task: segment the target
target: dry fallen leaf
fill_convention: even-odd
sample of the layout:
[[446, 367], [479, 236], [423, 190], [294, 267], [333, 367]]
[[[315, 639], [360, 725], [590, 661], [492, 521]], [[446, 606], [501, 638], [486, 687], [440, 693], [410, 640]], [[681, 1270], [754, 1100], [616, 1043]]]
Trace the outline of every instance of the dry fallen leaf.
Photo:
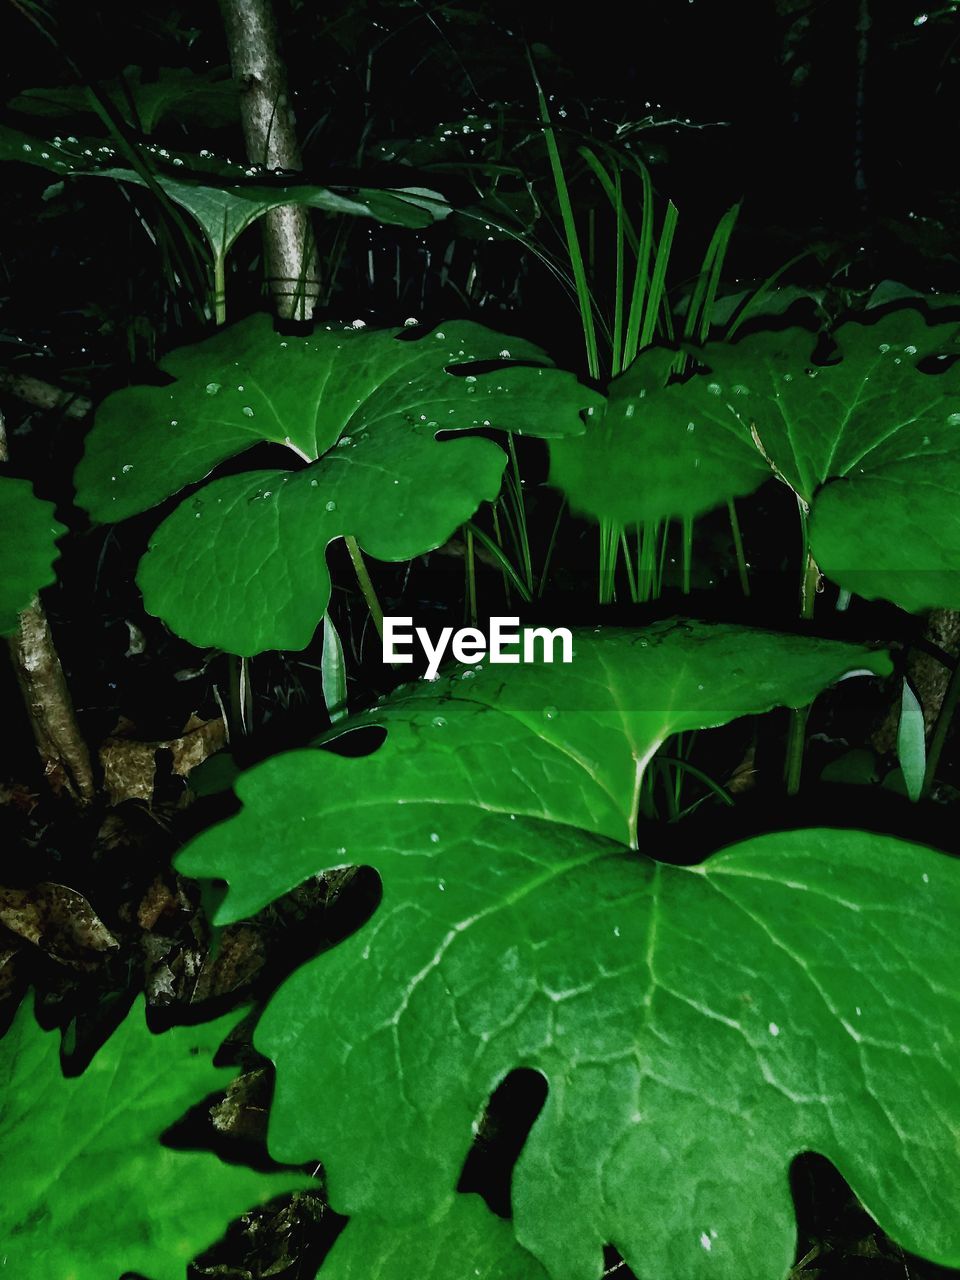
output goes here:
[[183, 778], [207, 758], [221, 749], [226, 744], [226, 730], [222, 717], [204, 721], [192, 714], [178, 738], [148, 742], [141, 742], [122, 735], [129, 722], [121, 721], [116, 732], [101, 745], [99, 754], [104, 776], [104, 786], [112, 805], [117, 805], [126, 800], [137, 799], [149, 804], [153, 796], [156, 772], [156, 753], [160, 750], [170, 751], [172, 772]]
[[0, 922], [11, 932], [41, 948], [57, 960], [70, 964], [80, 964], [91, 958], [88, 953], [116, 949], [120, 944], [103, 923], [85, 897], [71, 888], [54, 882], [43, 882], [26, 889], [0, 886]]

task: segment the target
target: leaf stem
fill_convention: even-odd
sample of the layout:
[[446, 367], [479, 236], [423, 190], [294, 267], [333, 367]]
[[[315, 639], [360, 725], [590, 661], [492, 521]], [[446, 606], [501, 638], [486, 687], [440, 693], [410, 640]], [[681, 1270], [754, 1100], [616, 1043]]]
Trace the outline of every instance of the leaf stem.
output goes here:
[[751, 593], [740, 526], [734, 499], [730, 498], [727, 503], [731, 529], [740, 583], [744, 597], [749, 598]]
[[226, 320], [225, 255], [216, 251], [213, 260], [214, 302], [215, 323], [218, 327], [224, 325]]
[[383, 611], [368, 571], [361, 551], [355, 537], [351, 535], [344, 535], [344, 539], [357, 579], [361, 591], [380, 639], [383, 640]]
[[[786, 793], [791, 796], [798, 794], [801, 779], [807, 726], [811, 704], [792, 710], [786, 757]], [[801, 620], [810, 622], [814, 615], [815, 601], [820, 579], [819, 569], [809, 549], [806, 514], [801, 504], [805, 565], [801, 588]]]

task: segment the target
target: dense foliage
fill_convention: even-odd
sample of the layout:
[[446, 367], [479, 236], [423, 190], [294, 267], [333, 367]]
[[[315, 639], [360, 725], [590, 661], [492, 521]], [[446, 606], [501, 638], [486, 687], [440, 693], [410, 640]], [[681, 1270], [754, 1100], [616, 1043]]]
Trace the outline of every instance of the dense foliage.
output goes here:
[[[68, 1279], [635, 1280], [933, 1280], [960, 1266], [960, 1004], [957, 703], [960, 699], [960, 209], [941, 160], [956, 144], [956, 6], [749, 4], [738, 17], [682, 0], [637, 15], [645, 38], [625, 40], [622, 10], [524, 6], [229, 0], [182, 10], [108, 3], [92, 13], [55, 1], [14, 5], [18, 55], [4, 71], [0, 128], [5, 283], [0, 303], [0, 613], [5, 734], [0, 739], [0, 1158], [5, 1175], [0, 1258], [10, 1274]], [[443, 668], [381, 648], [393, 617], [454, 650]], [[517, 632], [513, 659], [483, 650], [492, 617]]]

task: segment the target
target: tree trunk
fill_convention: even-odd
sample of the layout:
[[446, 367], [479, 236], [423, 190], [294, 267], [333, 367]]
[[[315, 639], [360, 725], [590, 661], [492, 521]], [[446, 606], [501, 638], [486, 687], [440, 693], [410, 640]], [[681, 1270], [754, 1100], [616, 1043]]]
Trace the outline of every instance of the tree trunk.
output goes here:
[[[233, 75], [240, 87], [241, 117], [249, 161], [273, 169], [300, 170], [302, 161], [295, 130], [295, 120], [288, 92], [285, 66], [280, 56], [278, 36], [271, 0], [220, 0]], [[319, 292], [317, 251], [308, 209], [291, 205], [269, 211], [262, 220], [267, 278], [277, 314], [282, 318], [310, 320]]]
[[[67, 791], [80, 805], [90, 804], [96, 793], [89, 750], [80, 730], [47, 617], [40, 601], [38, 597], [18, 616], [18, 631], [7, 640], [16, 676], [28, 712], [35, 740], [43, 762], [45, 776], [55, 792]], [[0, 414], [0, 463], [8, 458], [5, 427]]]

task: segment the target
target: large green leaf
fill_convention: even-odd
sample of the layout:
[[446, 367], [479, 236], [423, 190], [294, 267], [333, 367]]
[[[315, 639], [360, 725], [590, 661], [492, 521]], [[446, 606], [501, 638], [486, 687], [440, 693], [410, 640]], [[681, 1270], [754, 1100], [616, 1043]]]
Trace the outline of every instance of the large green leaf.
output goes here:
[[399, 1225], [372, 1218], [353, 1219], [337, 1239], [318, 1276], [318, 1280], [462, 1280], [542, 1280], [548, 1276], [538, 1261], [516, 1243], [509, 1224], [494, 1216], [476, 1195], [459, 1195], [437, 1221]]
[[170, 151], [155, 144], [138, 144], [137, 152], [144, 168], [118, 167], [116, 146], [98, 139], [80, 140], [72, 136], [48, 141], [0, 125], [0, 160], [21, 161], [62, 176], [103, 177], [142, 186], [153, 184], [193, 216], [207, 238], [215, 260], [223, 259], [246, 227], [271, 209], [291, 203], [408, 227], [422, 227], [450, 213], [449, 205], [435, 192], [419, 188], [394, 188], [329, 186], [288, 180], [267, 183], [268, 174], [255, 166], [246, 168], [212, 156]]
[[[265, 440], [288, 447], [292, 469], [250, 472], [216, 480], [182, 503], [156, 532], [138, 575], [147, 607], [187, 640], [247, 655], [269, 648], [297, 649], [306, 646], [329, 600], [330, 583], [324, 552], [330, 540], [348, 533], [377, 558], [400, 561], [438, 546], [498, 490], [506, 455], [491, 440], [475, 437], [437, 442], [437, 433], [489, 426], [545, 436], [583, 430], [580, 411], [597, 398], [571, 375], [552, 368], [540, 348], [466, 321], [453, 322], [420, 337], [411, 330], [320, 329], [307, 338], [274, 334], [268, 317], [257, 315], [198, 344], [172, 353], [160, 366], [174, 381], [162, 387], [133, 387], [112, 394], [100, 407], [77, 473], [78, 501], [100, 520], [120, 520], [202, 479], [220, 462]], [[493, 360], [498, 367], [490, 372], [451, 374], [448, 367]]]
[[909, 308], [888, 314], [875, 324], [846, 323], [836, 334], [838, 361], [827, 365], [812, 364], [814, 338], [803, 330], [756, 334], [735, 344], [708, 344], [703, 357], [709, 371], [664, 388], [661, 353], [649, 351], [611, 385], [606, 416], [594, 415], [583, 440], [558, 442], [551, 449], [551, 480], [568, 494], [574, 510], [626, 523], [699, 514], [732, 497], [748, 493], [774, 472], [811, 508], [811, 549], [821, 568], [842, 585], [868, 597], [883, 597], [913, 611], [936, 605], [960, 607], [960, 364], [944, 361], [939, 372], [920, 372], [923, 359], [943, 353], [956, 356], [955, 324], [927, 325], [919, 313]]
[[496, 1086], [517, 1066], [542, 1071], [550, 1092], [514, 1170], [513, 1205], [516, 1235], [557, 1280], [596, 1280], [604, 1242], [614, 1243], [639, 1276], [784, 1276], [796, 1239], [787, 1172], [795, 1154], [814, 1148], [835, 1162], [881, 1225], [905, 1246], [945, 1262], [960, 1261], [956, 982], [960, 951], [955, 926], [960, 894], [956, 863], [928, 849], [857, 831], [803, 831], [757, 837], [687, 869], [661, 865], [628, 848], [642, 767], [667, 733], [799, 701], [851, 668], [887, 669], [883, 659], [851, 646], [692, 624], [663, 624], [645, 633], [578, 634], [571, 667], [462, 670], [431, 690], [421, 686], [358, 721], [385, 725], [385, 743], [359, 760], [310, 750], [275, 758], [239, 778], [240, 814], [196, 840], [179, 858], [180, 870], [230, 881], [222, 919], [233, 920], [310, 875], [347, 862], [368, 863], [381, 874], [383, 901], [360, 931], [292, 976], [271, 1002], [255, 1039], [279, 1070], [269, 1141], [278, 1158], [324, 1160], [335, 1209], [393, 1217], [430, 1216], [450, 1202], [483, 1107]]
[[52, 566], [57, 554], [55, 543], [67, 530], [54, 516], [54, 504], [35, 497], [29, 481], [8, 477], [0, 477], [0, 631], [0, 636], [16, 631], [18, 614], [28, 607], [38, 590], [55, 580]]
[[[271, 209], [292, 204], [300, 204], [331, 213], [370, 218], [385, 224], [421, 228], [449, 212], [449, 207], [437, 193], [421, 188], [339, 188], [287, 181], [270, 185], [261, 182], [212, 184], [209, 180], [181, 179], [158, 174], [153, 179], [168, 197], [191, 214], [204, 232], [216, 260], [224, 258], [245, 229]], [[98, 171], [96, 175], [147, 186], [146, 179], [131, 169], [106, 168]]]
[[5, 1189], [0, 1205], [0, 1253], [9, 1276], [85, 1280], [107, 1280], [133, 1270], [157, 1280], [182, 1280], [188, 1260], [214, 1241], [233, 1218], [255, 1204], [311, 1182], [296, 1173], [265, 1174], [223, 1163], [211, 1153], [174, 1150], [159, 1144], [160, 1135], [209, 1092], [224, 1087], [231, 1071], [213, 1067], [210, 1058], [237, 1015], [200, 1026], [178, 1028], [155, 1037], [147, 1029], [141, 1000], [80, 1077], [65, 1079], [60, 1070], [56, 1033], [41, 1031], [25, 1003], [0, 1045], [0, 1149]]
[[[637, 801], [642, 775], [655, 752], [671, 734], [716, 726], [778, 706], [803, 707], [824, 687], [850, 671], [889, 672], [888, 654], [811, 637], [795, 637], [725, 625], [668, 619], [638, 632], [603, 628], [574, 634], [574, 661], [563, 668], [543, 664], [466, 667], [442, 679], [404, 686], [383, 705], [350, 719], [348, 727], [383, 726], [389, 731], [383, 747], [361, 761], [309, 750], [279, 757], [241, 776], [235, 787], [245, 806], [238, 818], [204, 834], [179, 856], [185, 874], [224, 877], [230, 886], [216, 916], [219, 925], [245, 918], [312, 875], [334, 848], [345, 864], [373, 861], [387, 813], [400, 803], [432, 822], [429, 811], [442, 804], [458, 813], [465, 807], [586, 830], [636, 847]], [[276, 806], [262, 804], [265, 796], [285, 796]], [[344, 823], [352, 833], [350, 841], [339, 838]], [[255, 859], [246, 855], [247, 844], [260, 849]], [[359, 788], [366, 798], [360, 808], [355, 799]]]

